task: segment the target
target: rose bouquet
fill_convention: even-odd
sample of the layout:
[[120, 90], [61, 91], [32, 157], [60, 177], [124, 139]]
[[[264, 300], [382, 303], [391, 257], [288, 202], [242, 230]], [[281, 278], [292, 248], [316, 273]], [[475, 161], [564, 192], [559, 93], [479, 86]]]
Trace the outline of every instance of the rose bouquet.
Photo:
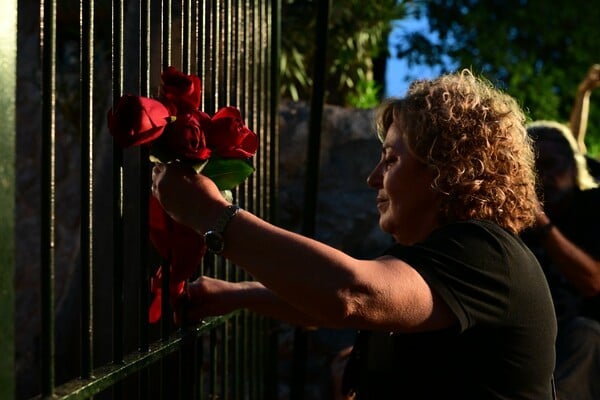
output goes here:
[[[243, 182], [254, 170], [249, 161], [257, 151], [258, 141], [256, 134], [246, 127], [239, 110], [233, 107], [223, 107], [212, 116], [200, 110], [201, 82], [198, 76], [185, 74], [170, 66], [162, 74], [158, 99], [131, 95], [123, 95], [108, 113], [108, 128], [116, 143], [123, 148], [142, 145], [149, 147], [150, 161], [158, 163], [180, 163], [188, 166], [212, 179], [225, 197], [231, 200], [232, 196], [231, 190]], [[160, 256], [169, 263], [170, 281], [169, 294], [171, 304], [175, 310], [185, 294], [185, 283], [197, 270], [206, 250], [203, 237], [192, 229], [178, 223], [169, 216], [154, 197], [150, 195], [149, 206], [149, 222], [150, 240]], [[156, 323], [161, 317], [162, 265], [152, 280], [151, 288], [154, 298], [149, 311], [150, 323]]]

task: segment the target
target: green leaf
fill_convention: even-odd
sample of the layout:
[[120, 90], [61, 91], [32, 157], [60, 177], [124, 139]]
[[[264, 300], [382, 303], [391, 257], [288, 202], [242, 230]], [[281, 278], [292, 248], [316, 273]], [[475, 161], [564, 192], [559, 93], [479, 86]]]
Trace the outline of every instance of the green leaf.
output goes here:
[[202, 168], [202, 173], [206, 176], [212, 179], [220, 190], [232, 190], [245, 180], [248, 176], [254, 172], [254, 168], [249, 163], [244, 160], [236, 159], [219, 159], [214, 157], [209, 159], [208, 163]]

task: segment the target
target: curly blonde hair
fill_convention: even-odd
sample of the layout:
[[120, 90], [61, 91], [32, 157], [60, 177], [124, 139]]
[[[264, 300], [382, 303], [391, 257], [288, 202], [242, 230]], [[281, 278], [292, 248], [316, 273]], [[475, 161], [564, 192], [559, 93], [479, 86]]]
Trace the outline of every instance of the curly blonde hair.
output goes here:
[[376, 111], [376, 122], [380, 139], [385, 135], [391, 125], [395, 124], [413, 155], [431, 168], [434, 173], [432, 188], [442, 195], [441, 217], [444, 222], [473, 219], [491, 220], [513, 233], [518, 233], [535, 223], [534, 213], [538, 205], [532, 143], [525, 127], [525, 114], [514, 99], [496, 88], [488, 81], [465, 69], [430, 80], [415, 81], [410, 86], [405, 97], [385, 100]]

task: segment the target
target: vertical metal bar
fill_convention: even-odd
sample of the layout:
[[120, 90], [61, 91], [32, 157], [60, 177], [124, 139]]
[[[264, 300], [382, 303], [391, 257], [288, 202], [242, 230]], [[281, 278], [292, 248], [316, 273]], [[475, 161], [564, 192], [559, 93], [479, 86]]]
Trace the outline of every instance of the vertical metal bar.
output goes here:
[[[232, 49], [233, 54], [231, 67], [232, 71], [231, 76], [234, 81], [232, 87], [232, 95], [235, 99], [236, 103], [239, 108], [243, 107], [242, 88], [242, 83], [241, 75], [243, 70], [240, 66], [244, 65], [243, 60], [244, 56], [242, 52], [244, 40], [243, 34], [244, 30], [243, 25], [244, 21], [243, 14], [243, 1], [236, 1], [236, 5], [233, 11], [232, 36], [235, 40]], [[232, 322], [233, 327], [232, 338], [233, 345], [232, 354], [232, 398], [242, 398], [243, 388], [243, 384], [241, 371], [241, 353], [242, 349], [241, 336], [241, 326], [242, 317], [236, 313]], [[235, 268], [232, 278], [235, 281], [241, 281], [241, 272], [239, 268]], [[237, 189], [238, 196], [237, 200], [239, 204], [243, 199], [240, 198], [239, 193], [244, 191]]]
[[260, 191], [261, 189], [261, 217], [266, 217], [267, 213], [268, 190], [269, 162], [269, 149], [270, 145], [268, 131], [268, 113], [269, 89], [268, 91], [269, 82], [267, 74], [269, 60], [267, 56], [268, 48], [268, 20], [266, 17], [266, 2], [260, 2], [260, 67], [258, 71], [260, 90], [261, 94], [259, 98], [260, 104], [258, 108], [259, 112], [260, 131], [264, 133], [262, 135], [263, 145], [263, 149], [261, 157], [263, 161], [262, 166], [263, 174], [262, 172]]
[[[171, 57], [172, 43], [171, 24], [172, 26], [172, 4], [171, 0], [162, 0], [161, 17], [161, 61], [162, 69], [164, 70], [171, 65], [172, 61]], [[171, 326], [169, 297], [170, 289], [170, 268], [171, 254], [162, 266], [162, 300], [161, 337], [165, 342], [169, 338]], [[168, 385], [164, 385], [162, 389], [166, 390]], [[165, 374], [169, 371], [164, 371]]]
[[201, 55], [201, 40], [202, 34], [201, 13], [200, 11], [202, 6], [201, 2], [196, 0], [191, 2], [190, 9], [192, 13], [192, 18], [193, 26], [191, 35], [192, 37], [191, 43], [190, 70], [195, 72], [199, 76], [201, 76], [202, 65], [200, 61]]
[[[202, 0], [201, 4], [198, 4], [198, 25], [199, 36], [197, 41], [198, 45], [198, 60], [197, 65], [200, 70], [199, 72], [202, 82], [202, 89], [201, 109], [207, 112], [209, 111], [209, 105], [212, 104], [210, 95], [209, 77], [211, 76], [210, 61], [211, 41], [210, 43], [211, 19], [211, 8], [212, 0]], [[205, 335], [199, 339], [199, 343], [197, 347], [197, 359], [200, 365], [204, 365], [205, 361], [210, 361], [210, 351], [206, 351], [207, 341]], [[206, 375], [203, 368], [198, 379], [198, 394], [203, 395], [210, 393], [210, 379], [207, 380]], [[201, 266], [200, 274], [205, 275], [205, 259]]]
[[[270, 52], [273, 51], [271, 42], [272, 28], [272, 21], [271, 16], [272, 8], [270, 2], [263, 2], [262, 17], [263, 22], [261, 23], [263, 36], [262, 45], [263, 50], [262, 54], [261, 71], [263, 85], [263, 105], [261, 106], [262, 114], [262, 135], [265, 136], [265, 148], [263, 151], [265, 176], [262, 182], [263, 191], [263, 213], [262, 217], [269, 220], [272, 187], [270, 185], [272, 169], [271, 159], [272, 149], [271, 151], [272, 139], [270, 131], [272, 114], [270, 106], [273, 100], [271, 90], [273, 83], [271, 73], [271, 63]], [[259, 387], [259, 397], [265, 399], [271, 398], [271, 390], [267, 384], [271, 371], [270, 367], [267, 363], [271, 358], [268, 356], [271, 345], [269, 323], [269, 319], [260, 317], [259, 321], [260, 337], [259, 363], [260, 367], [260, 379], [256, 382]]]
[[0, 323], [0, 354], [4, 355], [0, 360], [0, 398], [12, 399], [15, 395], [15, 341], [14, 309], [15, 303], [14, 283], [15, 221], [15, 150], [16, 122], [17, 40], [17, 0], [3, 0], [0, 6], [3, 23], [0, 29], [0, 59], [6, 61], [0, 63], [0, 118], [3, 122], [3, 128], [0, 132], [0, 139], [2, 143], [0, 147], [0, 200], [0, 221], [4, 221], [0, 227], [0, 264], [4, 267], [0, 269], [0, 313], [3, 317]]
[[82, 303], [81, 308], [81, 375], [84, 379], [91, 377], [93, 368], [93, 298], [92, 291], [93, 285], [92, 278], [93, 256], [93, 119], [94, 112], [93, 105], [94, 84], [93, 86], [94, 66], [94, 0], [80, 0], [80, 81], [81, 103], [80, 117], [81, 143], [81, 265], [82, 269], [81, 282]]
[[[222, 78], [222, 97], [223, 105], [230, 106], [237, 106], [237, 100], [232, 92], [235, 85], [234, 79], [235, 75], [233, 68], [236, 64], [237, 55], [234, 51], [235, 45], [235, 41], [236, 25], [234, 20], [235, 12], [232, 4], [232, 0], [223, 0], [221, 17], [222, 21], [221, 26], [221, 41], [223, 45], [221, 52]], [[234, 201], [237, 201], [237, 193], [234, 193]], [[230, 264], [224, 265], [224, 267], [229, 268]], [[229, 276], [228, 270], [224, 273]]]
[[[123, 347], [123, 253], [124, 248], [123, 237], [123, 152], [117, 144], [113, 142], [113, 230], [113, 305], [112, 309], [113, 315], [113, 362], [122, 363], [124, 354]], [[123, 0], [113, 0], [112, 7], [112, 16], [113, 20], [112, 33], [113, 38], [112, 63], [113, 85], [112, 89], [113, 105], [123, 93], [123, 37], [124, 13]]]
[[269, 122], [269, 113], [270, 91], [269, 89], [271, 82], [269, 78], [269, 64], [270, 60], [268, 56], [269, 51], [270, 23], [267, 12], [267, 6], [266, 2], [261, 2], [261, 61], [260, 63], [261, 67], [259, 73], [261, 85], [261, 98], [260, 113], [260, 123], [263, 141], [263, 148], [262, 155], [263, 163], [262, 167], [263, 171], [263, 177], [261, 183], [261, 217], [266, 218], [268, 214], [269, 196], [269, 185], [268, 187], [270, 168], [269, 169], [270, 159], [270, 135], [268, 134]]
[[182, 0], [182, 16], [181, 14], [182, 22], [182, 71], [188, 74], [192, 72], [191, 66], [192, 52], [192, 31], [193, 27], [192, 22], [192, 7], [191, 0]]
[[[172, 326], [171, 322], [170, 301], [169, 302], [170, 295], [171, 275], [170, 277], [171, 254], [168, 254], [167, 260], [164, 260], [161, 267], [162, 275], [161, 319], [161, 339], [166, 342], [169, 338]], [[172, 35], [171, 31], [172, 21], [172, 0], [161, 0], [161, 65], [163, 70], [172, 65]], [[171, 368], [167, 359], [161, 360], [161, 399], [168, 399], [171, 394], [170, 372]]]
[[217, 344], [216, 330], [212, 329], [209, 334], [209, 359], [210, 363], [208, 384], [208, 388], [209, 398], [219, 398], [216, 392], [217, 388], [217, 384], [216, 379], [218, 372], [217, 349]]
[[[264, 135], [263, 125], [264, 97], [264, 84], [262, 71], [265, 66], [264, 61], [265, 50], [263, 41], [264, 37], [264, 11], [263, 6], [264, 2], [260, 1], [256, 1], [254, 5], [254, 59], [253, 66], [255, 100], [254, 101], [254, 121], [257, 131], [262, 132], [260, 141], [262, 150], [259, 155], [258, 171], [256, 184], [254, 188], [256, 200], [256, 210], [262, 218], [265, 214], [264, 197], [264, 186], [266, 170], [267, 141], [268, 135]], [[251, 396], [254, 398], [264, 398], [260, 392], [260, 383], [262, 372], [260, 361], [261, 344], [260, 327], [260, 319], [257, 315], [253, 315], [252, 322], [252, 349], [253, 353], [252, 360], [252, 383]]]
[[[280, 66], [279, 62], [281, 54], [281, 0], [274, 0], [270, 3], [272, 7], [270, 12], [271, 28], [270, 56], [271, 54], [270, 67], [270, 121], [269, 133], [271, 145], [269, 150], [270, 168], [269, 186], [270, 190], [269, 207], [269, 211], [268, 216], [269, 220], [277, 224], [279, 221], [278, 211], [279, 164], [279, 110]], [[278, 397], [277, 389], [277, 356], [278, 352], [277, 343], [277, 330], [274, 328], [277, 323], [273, 321], [269, 323], [270, 333], [271, 331], [268, 352], [269, 358], [268, 362], [269, 368], [268, 375], [265, 381], [267, 392], [264, 398], [273, 400]]]
[[219, 36], [221, 23], [220, 16], [221, 11], [220, 0], [214, 0], [211, 12], [212, 16], [212, 25], [211, 38], [212, 42], [211, 46], [212, 52], [212, 63], [211, 74], [213, 75], [212, 86], [213, 105], [210, 110], [214, 112], [222, 105], [221, 100], [221, 93], [220, 89], [221, 85], [220, 79], [221, 75], [221, 61], [219, 57], [222, 46]]
[[271, 137], [271, 144], [269, 156], [271, 161], [270, 168], [271, 171], [269, 185], [271, 189], [270, 206], [270, 210], [269, 217], [271, 221], [278, 222], [278, 214], [277, 216], [278, 204], [277, 190], [279, 183], [278, 167], [279, 165], [279, 117], [279, 102], [280, 96], [279, 92], [280, 84], [280, 65], [279, 61], [281, 57], [281, 0], [274, 0], [271, 15], [272, 24], [271, 29], [271, 42], [270, 79], [271, 83], [270, 92], [270, 111], [271, 115], [269, 132]]
[[201, 108], [206, 112], [210, 112], [211, 97], [209, 96], [210, 92], [211, 72], [210, 66], [211, 42], [210, 25], [211, 27], [211, 8], [212, 0], [202, 0], [202, 11], [200, 31], [203, 32], [199, 42], [200, 46], [199, 57], [199, 64], [203, 88], [202, 95], [202, 101]]
[[161, 58], [161, 63], [163, 70], [170, 66], [172, 62], [171, 55], [172, 57], [172, 36], [171, 32], [172, 18], [172, 0], [162, 0], [161, 28], [162, 35]]
[[[138, 273], [140, 285], [138, 295], [140, 316], [138, 328], [138, 343], [140, 352], [147, 352], [149, 348], [149, 330], [148, 313], [150, 302], [150, 295], [149, 291], [150, 283], [148, 268], [150, 264], [149, 227], [149, 182], [150, 169], [148, 161], [148, 149], [142, 146], [139, 150], [139, 161], [140, 169], [139, 173], [140, 187], [139, 215], [140, 243]], [[139, 8], [139, 88], [141, 96], [150, 97], [150, 86], [151, 54], [150, 50], [151, 32], [151, 25], [150, 0], [140, 0]], [[144, 368], [138, 374], [138, 387], [139, 399], [149, 398], [149, 368]]]
[[150, 82], [151, 78], [150, 74], [151, 58], [150, 44], [151, 38], [151, 9], [150, 0], [140, 0], [139, 5], [139, 13], [140, 19], [139, 24], [140, 28], [139, 35], [139, 44], [140, 48], [139, 53], [139, 87], [141, 96], [150, 97]]
[[[239, 26], [238, 33], [239, 41], [237, 54], [238, 64], [236, 75], [236, 80], [238, 108], [240, 109], [246, 124], [248, 124], [249, 111], [247, 105], [248, 103], [247, 98], [249, 93], [249, 89], [247, 75], [249, 62], [248, 53], [248, 17], [248, 4], [247, 0], [240, 0], [238, 6], [238, 11], [237, 26]], [[247, 201], [248, 197], [248, 184], [247, 182], [237, 190], [238, 194], [238, 201], [241, 206], [250, 210], [250, 206]], [[243, 279], [247, 274], [242, 270], [238, 270], [237, 276], [237, 280]], [[245, 318], [243, 315], [241, 318]]]
[[235, 59], [236, 55], [233, 53], [234, 43], [234, 24], [232, 20], [234, 12], [233, 12], [231, 0], [226, 0], [223, 10], [223, 14], [224, 14], [222, 31], [224, 36], [223, 40], [225, 47], [222, 53], [223, 60], [224, 80], [224, 95], [223, 97], [225, 105], [230, 105], [235, 106], [235, 99], [232, 95], [232, 87], [234, 87], [232, 69], [232, 65], [235, 65]]
[[41, 29], [42, 62], [43, 66], [42, 76], [43, 82], [42, 107], [42, 148], [41, 195], [41, 222], [42, 226], [41, 239], [41, 291], [42, 331], [41, 351], [42, 369], [42, 396], [51, 396], [54, 390], [55, 382], [54, 355], [55, 357], [54, 330], [54, 290], [55, 246], [55, 147], [56, 99], [55, 95], [56, 85], [56, 0], [41, 1], [42, 24]]
[[[194, 393], [194, 377], [196, 372], [195, 367], [194, 355], [195, 351], [195, 337], [188, 331], [188, 327], [182, 325], [181, 330], [183, 338], [179, 352], [179, 357], [180, 399], [193, 399]], [[185, 73], [191, 73], [192, 45], [192, 6], [190, 0], [181, 0], [181, 45], [182, 71]]]
[[[163, 70], [171, 65], [171, 51], [172, 37], [171, 33], [172, 15], [172, 4], [171, 0], [162, 0], [161, 27], [161, 38], [162, 42], [161, 51], [161, 63]], [[170, 273], [171, 255], [169, 254], [162, 267], [162, 289], [161, 334], [161, 339], [164, 341], [168, 340], [170, 334], [171, 326], [169, 295], [170, 291]], [[166, 364], [163, 373], [163, 377], [168, 376], [168, 368]], [[164, 385], [162, 390], [168, 390], [168, 385]]]
[[[216, 27], [216, 40], [218, 44], [216, 57], [217, 63], [217, 90], [218, 96], [217, 109], [227, 105], [231, 105], [231, 99], [229, 95], [229, 90], [231, 83], [229, 69], [231, 43], [231, 34], [230, 30], [231, 24], [231, 4], [230, 0], [222, 0], [217, 3], [219, 7], [216, 13], [218, 24]], [[219, 392], [222, 398], [228, 398], [231, 396], [227, 393], [229, 382], [229, 364], [228, 360], [229, 344], [229, 320], [218, 328], [218, 334], [219, 344], [217, 357], [218, 357], [220, 367], [218, 371], [219, 380]], [[228, 271], [229, 263], [223, 258], [219, 256], [217, 265], [220, 279], [228, 280]]]
[[[314, 63], [314, 82], [310, 108], [309, 134], [306, 177], [304, 195], [304, 215], [302, 227], [302, 233], [310, 237], [314, 236], [318, 185], [321, 128], [324, 102], [326, 59], [329, 13], [331, 0], [324, 0], [318, 3], [315, 41], [316, 51]], [[304, 383], [306, 368], [306, 350], [308, 338], [308, 332], [302, 328], [296, 328], [295, 333], [294, 346], [293, 377], [291, 395], [291, 400], [298, 400], [304, 397]]]
[[[248, 312], [242, 314], [241, 332], [242, 344], [242, 351], [241, 360], [242, 370], [241, 379], [243, 383], [243, 392], [249, 395], [250, 391], [251, 368], [250, 359], [251, 356], [250, 351], [251, 344], [250, 339], [250, 316]], [[244, 36], [243, 50], [244, 58], [243, 62], [248, 66], [252, 66], [252, 55], [251, 51], [252, 41], [252, 32], [253, 28], [252, 21], [252, 0], [245, 0], [243, 16], [244, 20], [243, 27], [244, 25], [243, 38]], [[252, 77], [251, 68], [242, 68], [243, 96], [243, 102], [244, 118], [251, 129], [255, 129], [252, 125], [252, 84], [251, 79]], [[252, 200], [253, 198], [251, 189], [254, 178], [252, 177], [244, 186], [243, 190], [245, 207], [252, 210], [253, 204]], [[241, 273], [241, 279], [248, 279], [249, 275], [243, 270]]]
[[[229, 91], [231, 98], [236, 100], [234, 101], [239, 109], [241, 105], [241, 95], [240, 65], [246, 65], [241, 62], [242, 55], [241, 48], [243, 27], [242, 8], [241, 1], [236, 1], [234, 6], [230, 2], [231, 28], [232, 45], [230, 46], [229, 67], [231, 72], [230, 75], [232, 80]], [[231, 367], [232, 376], [231, 381], [231, 394], [232, 398], [237, 399], [243, 398], [243, 382], [241, 378], [241, 367], [240, 363], [241, 359], [240, 355], [242, 347], [240, 342], [241, 318], [238, 313], [233, 317], [232, 324], [231, 341], [232, 347], [230, 361], [233, 365]], [[240, 281], [240, 268], [235, 268], [229, 277], [235, 281]], [[244, 190], [237, 190], [237, 201], [239, 204], [242, 200], [238, 194]]]
[[[249, 123], [255, 131], [258, 129], [258, 100], [257, 102], [259, 91], [257, 75], [259, 50], [256, 48], [259, 41], [258, 36], [259, 22], [258, 18], [257, 3], [261, 0], [250, 0], [250, 22], [251, 28], [249, 40], [250, 40], [249, 52], [250, 64], [250, 76], [248, 77], [250, 82], [249, 113]], [[252, 175], [252, 179], [248, 182], [251, 195], [249, 198], [252, 202], [250, 206], [255, 212], [260, 213], [258, 194], [260, 186], [260, 173], [256, 173]], [[254, 161], [259, 165], [262, 151], [258, 155], [258, 159]]]

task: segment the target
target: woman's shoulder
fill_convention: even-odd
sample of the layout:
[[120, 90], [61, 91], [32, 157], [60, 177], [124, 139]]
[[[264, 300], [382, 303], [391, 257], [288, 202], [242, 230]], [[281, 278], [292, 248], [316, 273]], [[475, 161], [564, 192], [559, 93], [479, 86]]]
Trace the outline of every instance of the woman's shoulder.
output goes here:
[[442, 240], [459, 241], [475, 241], [479, 242], [486, 241], [490, 241], [494, 242], [499, 240], [512, 242], [518, 238], [513, 234], [496, 223], [492, 221], [479, 219], [468, 219], [470, 220], [453, 221], [441, 226], [429, 235], [425, 242]]
[[514, 253], [514, 249], [522, 249], [526, 247], [519, 238], [492, 221], [476, 219], [449, 222], [437, 228], [423, 241], [407, 246], [397, 244], [388, 249], [387, 254], [399, 256], [408, 255], [414, 256], [423, 255], [443, 258], [466, 259], [474, 261], [483, 257], [490, 257], [496, 255], [495, 257], [504, 258], [507, 253]]

